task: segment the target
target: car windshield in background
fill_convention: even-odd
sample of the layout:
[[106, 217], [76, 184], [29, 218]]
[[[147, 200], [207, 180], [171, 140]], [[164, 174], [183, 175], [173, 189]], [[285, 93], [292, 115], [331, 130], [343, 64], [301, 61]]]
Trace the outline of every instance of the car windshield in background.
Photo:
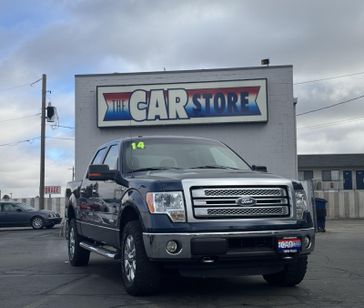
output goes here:
[[165, 170], [170, 169], [219, 169], [242, 170], [246, 171], [251, 169], [243, 160], [227, 147], [221, 143], [213, 141], [201, 139], [163, 138], [147, 138], [145, 139], [139, 138], [134, 140], [125, 142], [123, 148], [124, 152], [123, 161], [124, 172], [139, 171]]

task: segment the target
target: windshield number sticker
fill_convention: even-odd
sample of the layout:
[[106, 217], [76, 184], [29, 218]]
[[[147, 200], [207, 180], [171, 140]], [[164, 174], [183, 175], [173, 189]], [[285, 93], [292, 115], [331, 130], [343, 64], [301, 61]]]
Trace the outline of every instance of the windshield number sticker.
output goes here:
[[140, 141], [138, 142], [134, 142], [130, 145], [132, 145], [132, 149], [135, 150], [140, 149], [144, 149], [145, 145], [144, 146], [144, 142]]

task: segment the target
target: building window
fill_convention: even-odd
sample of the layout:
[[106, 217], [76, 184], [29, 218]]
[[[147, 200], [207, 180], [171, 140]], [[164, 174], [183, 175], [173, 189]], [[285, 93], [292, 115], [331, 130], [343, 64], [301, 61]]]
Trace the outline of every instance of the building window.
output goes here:
[[339, 181], [340, 179], [340, 175], [339, 170], [322, 170], [322, 181]]
[[361, 190], [364, 189], [364, 170], [357, 170], [356, 173], [356, 188]]
[[353, 188], [352, 170], [344, 170], [343, 173], [343, 186], [344, 190], [352, 190]]
[[299, 180], [301, 181], [308, 180], [312, 180], [313, 178], [313, 170], [302, 170], [304, 171], [299, 171]]

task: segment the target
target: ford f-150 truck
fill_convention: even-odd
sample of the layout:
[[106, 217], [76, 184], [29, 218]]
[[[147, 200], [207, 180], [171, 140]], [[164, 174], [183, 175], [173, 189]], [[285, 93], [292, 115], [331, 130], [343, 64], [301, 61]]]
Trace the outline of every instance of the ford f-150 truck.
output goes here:
[[313, 251], [315, 239], [314, 227], [303, 187], [300, 183], [264, 172], [264, 167], [251, 166], [226, 145], [216, 140], [188, 137], [149, 137], [124, 138], [112, 141], [99, 147], [85, 173], [83, 180], [69, 183], [66, 195], [66, 216], [68, 223], [68, 249], [70, 265], [83, 266], [88, 264], [91, 251], [120, 261], [122, 280], [128, 293], [134, 295], [153, 293], [159, 289], [163, 270], [178, 270], [182, 275], [210, 277], [233, 275], [262, 275], [270, 285], [293, 286], [301, 282], [306, 272], [308, 255]]

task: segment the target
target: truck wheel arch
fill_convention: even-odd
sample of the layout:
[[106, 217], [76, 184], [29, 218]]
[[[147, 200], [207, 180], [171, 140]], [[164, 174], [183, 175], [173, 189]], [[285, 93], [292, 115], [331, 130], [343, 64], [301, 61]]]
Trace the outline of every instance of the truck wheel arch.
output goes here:
[[133, 221], [134, 220], [139, 222], [143, 230], [144, 228], [144, 226], [138, 210], [136, 207], [130, 204], [128, 205], [126, 205], [122, 211], [120, 218], [120, 222], [119, 226], [120, 230], [120, 244], [123, 230], [125, 226], [129, 221]]
[[67, 208], [66, 214], [66, 218], [69, 220], [74, 219], [72, 218], [76, 219], [75, 212], [72, 204], [70, 203]]

